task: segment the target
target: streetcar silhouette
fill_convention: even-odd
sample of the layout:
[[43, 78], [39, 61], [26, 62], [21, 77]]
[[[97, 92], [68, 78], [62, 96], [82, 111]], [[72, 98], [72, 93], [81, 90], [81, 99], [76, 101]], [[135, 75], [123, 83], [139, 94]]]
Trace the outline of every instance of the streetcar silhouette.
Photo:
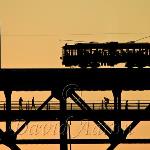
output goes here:
[[62, 55], [61, 60], [62, 58], [62, 64], [67, 67], [77, 66], [82, 68], [86, 68], [88, 67], [93, 68], [97, 68], [103, 66], [113, 66], [120, 63], [125, 63], [125, 67], [137, 67], [142, 68], [140, 67], [150, 66], [150, 43], [136, 43], [133, 41], [126, 43], [111, 42], [101, 43], [92, 42], [86, 43], [67, 44], [64, 45], [62, 49]]

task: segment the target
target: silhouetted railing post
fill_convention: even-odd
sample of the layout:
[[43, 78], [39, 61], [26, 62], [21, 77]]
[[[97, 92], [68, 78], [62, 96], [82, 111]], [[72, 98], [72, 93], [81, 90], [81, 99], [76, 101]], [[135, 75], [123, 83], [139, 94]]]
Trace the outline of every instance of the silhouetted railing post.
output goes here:
[[104, 107], [103, 99], [101, 105], [102, 103], [102, 109], [103, 111]]
[[28, 104], [26, 102], [26, 110], [28, 110]]
[[29, 100], [28, 102], [28, 111], [30, 109]]
[[6, 104], [4, 102], [4, 110], [6, 110]]
[[49, 103], [47, 103], [47, 110], [49, 110]]
[[140, 110], [140, 101], [138, 99], [138, 110]]
[[71, 105], [71, 110], [73, 110], [72, 106], [72, 102]]
[[49, 102], [48, 104], [49, 110], [51, 110], [51, 106]]

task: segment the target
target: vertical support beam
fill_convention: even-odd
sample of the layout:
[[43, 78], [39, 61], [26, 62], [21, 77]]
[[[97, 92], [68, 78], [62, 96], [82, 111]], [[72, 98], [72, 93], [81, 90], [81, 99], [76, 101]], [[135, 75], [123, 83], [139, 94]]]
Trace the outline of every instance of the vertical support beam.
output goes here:
[[[116, 112], [121, 110], [121, 94], [122, 90], [120, 89], [113, 89], [112, 91], [114, 99], [114, 111], [116, 111]], [[114, 132], [115, 134], [119, 134], [121, 130], [121, 121], [118, 117], [114, 122]]]
[[67, 140], [67, 119], [65, 114], [66, 112], [66, 99], [62, 98], [60, 100], [60, 109], [61, 113], [60, 124], [60, 150], [67, 150], [68, 149]]
[[[6, 110], [7, 114], [11, 113], [11, 97], [12, 91], [10, 90], [5, 90], [4, 93], [6, 100]], [[6, 132], [11, 130], [11, 121], [9, 115], [8, 116], [6, 120]]]

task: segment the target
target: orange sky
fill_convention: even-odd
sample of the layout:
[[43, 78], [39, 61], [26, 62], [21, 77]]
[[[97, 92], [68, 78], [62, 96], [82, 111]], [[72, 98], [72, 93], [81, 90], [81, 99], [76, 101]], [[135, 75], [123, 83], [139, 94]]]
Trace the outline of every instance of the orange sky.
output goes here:
[[[47, 68], [62, 67], [60, 58], [61, 54], [61, 47], [67, 42], [64, 40], [83, 41], [95, 41], [99, 42], [114, 41], [119, 41], [124, 42], [141, 38], [150, 35], [150, 1], [148, 0], [108, 0], [0, 0], [0, 24], [2, 36], [2, 68]], [[121, 145], [116, 148], [117, 150], [134, 149], [143, 149], [141, 148], [149, 149], [150, 145]], [[137, 95], [134, 93], [127, 94], [122, 95], [125, 97], [130, 97], [134, 99], [142, 98], [143, 99], [148, 99], [148, 92]], [[20, 146], [23, 150], [34, 149], [39, 149], [44, 148], [45, 150], [52, 149], [50, 145], [40, 146], [35, 145], [33, 146], [26, 146], [22, 145]], [[147, 122], [146, 124], [139, 125], [140, 129], [136, 130], [137, 137], [139, 134], [143, 136], [142, 132], [147, 133], [148, 138], [149, 127]], [[88, 146], [84, 145], [82, 149], [106, 149], [107, 146], [95, 145]], [[78, 150], [79, 146], [73, 146], [73, 150]], [[27, 93], [26, 98], [30, 98], [32, 94]], [[150, 39], [146, 39], [140, 42], [149, 42]], [[56, 144], [56, 149], [60, 148]], [[0, 149], [5, 149], [4, 147], [0, 147]], [[34, 93], [35, 95], [39, 95]]]
[[[61, 55], [61, 48], [65, 42], [64, 40], [71, 40], [94, 41], [102, 42], [109, 41], [128, 41], [137, 39], [149, 35], [150, 31], [150, 9], [149, 11], [150, 1], [148, 0], [112, 0], [114, 1], [106, 0], [61, 0], [63, 1], [57, 0], [12, 0], [0, 0], [0, 25], [3, 35], [2, 39], [3, 45], [2, 44], [3, 51], [2, 55], [3, 61], [2, 60], [3, 67], [61, 67], [61, 61], [59, 58]], [[149, 42], [149, 39], [144, 40]]]

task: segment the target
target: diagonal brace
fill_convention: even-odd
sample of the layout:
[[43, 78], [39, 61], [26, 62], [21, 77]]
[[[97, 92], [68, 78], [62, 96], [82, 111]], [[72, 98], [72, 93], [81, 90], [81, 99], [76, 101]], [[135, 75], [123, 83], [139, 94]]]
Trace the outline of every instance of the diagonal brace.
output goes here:
[[[135, 120], [125, 129], [124, 134], [125, 137], [137, 126], [140, 121], [141, 120]], [[146, 107], [145, 111], [149, 111], [150, 109], [150, 104]]]
[[[47, 106], [47, 104], [53, 97], [53, 95], [49, 96], [37, 110], [38, 112], [38, 110], [42, 110], [45, 106], [46, 104]], [[15, 133], [16, 137], [17, 136], [30, 122], [30, 120], [29, 120], [25, 122]]]
[[[125, 139], [130, 132], [137, 126], [140, 121], [141, 120], [135, 120], [124, 130], [123, 135], [123, 137], [121, 138]], [[112, 143], [108, 148], [107, 150], [113, 150], [116, 146], [120, 144], [120, 142], [115, 142], [117, 143]], [[150, 109], [150, 104], [146, 107], [145, 111], [149, 111]]]
[[92, 113], [94, 112], [84, 101], [74, 90], [69, 90], [68, 93], [69, 91], [69, 95], [68, 95], [81, 109], [87, 111], [91, 113], [90, 117], [91, 117], [98, 127], [99, 127], [109, 138], [112, 132], [113, 132], [109, 126], [103, 121], [98, 120], [92, 117], [93, 114]]

